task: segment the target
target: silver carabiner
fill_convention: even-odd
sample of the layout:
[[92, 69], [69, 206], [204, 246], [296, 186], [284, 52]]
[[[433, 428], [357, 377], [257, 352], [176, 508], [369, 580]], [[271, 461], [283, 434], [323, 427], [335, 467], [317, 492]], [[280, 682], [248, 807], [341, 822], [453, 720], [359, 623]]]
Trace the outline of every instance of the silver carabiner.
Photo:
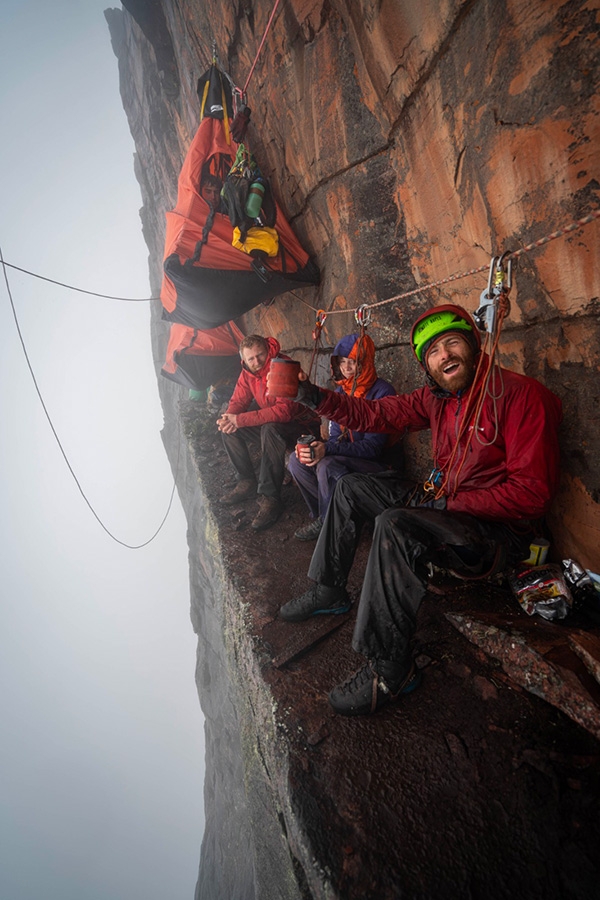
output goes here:
[[371, 313], [369, 308], [367, 304], [363, 304], [356, 309], [354, 317], [358, 326], [366, 328], [370, 324], [371, 320]]

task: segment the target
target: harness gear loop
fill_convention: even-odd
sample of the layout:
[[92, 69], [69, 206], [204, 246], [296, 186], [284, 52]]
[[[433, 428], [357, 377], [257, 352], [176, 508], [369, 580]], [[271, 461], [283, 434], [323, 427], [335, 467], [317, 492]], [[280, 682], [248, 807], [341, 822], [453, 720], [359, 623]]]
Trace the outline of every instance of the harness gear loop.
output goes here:
[[355, 320], [357, 324], [362, 328], [367, 328], [371, 321], [371, 313], [368, 304], [364, 304], [355, 309]]

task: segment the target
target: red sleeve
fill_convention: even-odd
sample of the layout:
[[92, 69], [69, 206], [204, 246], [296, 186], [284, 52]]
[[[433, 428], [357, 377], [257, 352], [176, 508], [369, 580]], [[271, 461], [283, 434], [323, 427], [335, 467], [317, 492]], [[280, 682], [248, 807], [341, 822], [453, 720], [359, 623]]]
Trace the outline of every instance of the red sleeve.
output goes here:
[[558, 486], [559, 476], [559, 458], [558, 429], [561, 418], [561, 401], [536, 381], [524, 386], [504, 399], [503, 416], [500, 426], [505, 445], [506, 461], [506, 477], [499, 484], [483, 489], [470, 490], [463, 484], [456, 495], [447, 499], [448, 510], [465, 512], [487, 519], [511, 520], [540, 518], [547, 513]]
[[299, 418], [306, 419], [306, 408], [292, 401], [282, 399], [271, 405], [258, 409], [237, 413], [237, 427], [244, 427], [262, 425], [271, 422], [287, 422]]
[[246, 411], [251, 403], [254, 399], [253, 393], [243, 371], [237, 382], [227, 409], [227, 413], [237, 415]]
[[315, 411], [320, 415], [356, 431], [367, 433], [396, 433], [408, 430], [422, 430], [430, 427], [430, 416], [427, 393], [429, 389], [423, 388], [408, 394], [389, 396], [376, 400], [368, 400], [361, 398], [350, 397], [345, 394], [321, 389], [324, 399]]

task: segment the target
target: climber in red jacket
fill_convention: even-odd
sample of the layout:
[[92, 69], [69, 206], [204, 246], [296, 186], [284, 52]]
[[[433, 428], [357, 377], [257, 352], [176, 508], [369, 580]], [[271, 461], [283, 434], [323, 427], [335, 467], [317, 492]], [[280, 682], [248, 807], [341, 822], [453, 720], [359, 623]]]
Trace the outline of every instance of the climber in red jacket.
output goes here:
[[[221, 498], [221, 504], [232, 505], [259, 493], [259, 511], [250, 526], [257, 531], [267, 529], [276, 522], [282, 512], [281, 489], [285, 473], [285, 451], [292, 448], [300, 435], [308, 433], [319, 435], [320, 418], [304, 406], [289, 400], [269, 396], [267, 392], [267, 378], [273, 357], [290, 359], [280, 352], [280, 343], [273, 337], [266, 338], [254, 334], [246, 337], [240, 344], [242, 369], [226, 412], [216, 423], [222, 433], [224, 446], [239, 479], [235, 488]], [[260, 446], [260, 467], [258, 485], [249, 449], [251, 445]]]
[[364, 579], [352, 644], [369, 662], [328, 695], [334, 711], [347, 715], [369, 714], [417, 687], [420, 678], [409, 653], [417, 612], [425, 594], [428, 562], [469, 575], [482, 575], [525, 558], [538, 519], [546, 514], [559, 482], [558, 428], [561, 417], [561, 401], [536, 380], [497, 367], [485, 378], [488, 357], [481, 353], [480, 336], [469, 314], [459, 306], [445, 305], [430, 310], [416, 321], [411, 334], [411, 347], [426, 373], [427, 386], [408, 394], [370, 401], [324, 390], [304, 380], [297, 399], [326, 417], [357, 431], [393, 433], [432, 429], [433, 469], [427, 483], [416, 487], [394, 472], [371, 475], [347, 475], [338, 482], [310, 565], [309, 576], [316, 584], [301, 596], [283, 605], [279, 616], [290, 622], [300, 621], [316, 614], [346, 612], [351, 605], [345, 587], [364, 521], [374, 520], [374, 535]]

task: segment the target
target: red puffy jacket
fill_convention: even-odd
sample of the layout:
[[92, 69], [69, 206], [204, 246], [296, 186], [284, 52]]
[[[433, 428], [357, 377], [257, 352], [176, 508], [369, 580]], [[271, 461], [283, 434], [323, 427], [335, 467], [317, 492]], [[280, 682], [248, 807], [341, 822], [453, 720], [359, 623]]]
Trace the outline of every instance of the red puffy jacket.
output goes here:
[[465, 461], [464, 450], [472, 424], [463, 436], [449, 473], [445, 469], [449, 462], [465, 410], [466, 400], [455, 395], [437, 396], [427, 387], [402, 395], [367, 401], [328, 391], [316, 412], [353, 429], [368, 432], [378, 431], [390, 433], [431, 429], [434, 463], [447, 477], [447, 510], [469, 513], [484, 519], [508, 521], [539, 518], [547, 512], [558, 486], [559, 476], [558, 428], [562, 414], [561, 400], [536, 380], [502, 369], [503, 391], [496, 379], [494, 393], [502, 393], [494, 403], [488, 395], [485, 399], [476, 434], [472, 436]]
[[[279, 356], [285, 359], [291, 358], [280, 352], [280, 344], [274, 337], [266, 338], [268, 346], [268, 359], [264, 366], [255, 375], [243, 366], [226, 413], [235, 414], [238, 427], [257, 426], [272, 422], [289, 422], [293, 420], [312, 424], [319, 419], [313, 412], [300, 404], [289, 400], [272, 397], [267, 394], [267, 378], [272, 358]], [[254, 410], [247, 410], [254, 399], [260, 409]]]

